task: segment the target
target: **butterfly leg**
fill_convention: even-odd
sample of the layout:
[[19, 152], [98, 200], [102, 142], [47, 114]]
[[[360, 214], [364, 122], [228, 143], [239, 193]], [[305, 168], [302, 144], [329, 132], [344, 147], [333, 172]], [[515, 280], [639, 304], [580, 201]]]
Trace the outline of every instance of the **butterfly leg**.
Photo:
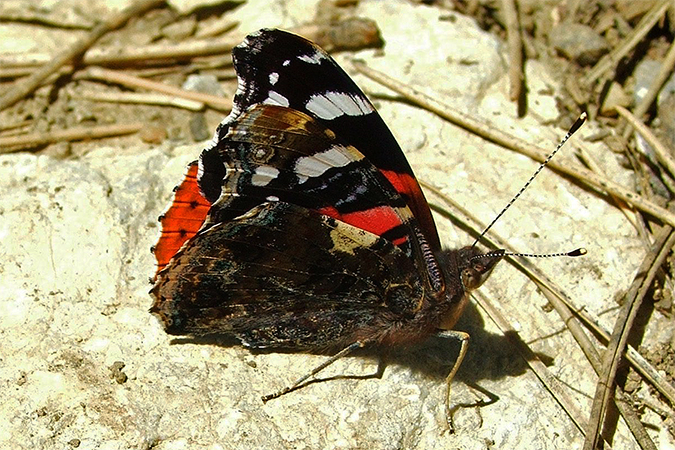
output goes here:
[[451, 383], [463, 360], [467, 352], [470, 338], [469, 334], [465, 332], [453, 330], [445, 330], [438, 333], [437, 336], [459, 340], [461, 344], [458, 356], [451, 370], [446, 378], [446, 387], [445, 410], [448, 430], [451, 434], [454, 433], [454, 427], [452, 413], [450, 406], [451, 398]]
[[[337, 360], [349, 354], [359, 348], [363, 348], [366, 344], [366, 342], [357, 341], [351, 344], [328, 359], [316, 367], [310, 372], [297, 379], [293, 384], [271, 394], [262, 396], [262, 401], [266, 402], [272, 399], [277, 398], [297, 388], [308, 379], [330, 365]], [[378, 367], [378, 373], [379, 371], [379, 365]]]

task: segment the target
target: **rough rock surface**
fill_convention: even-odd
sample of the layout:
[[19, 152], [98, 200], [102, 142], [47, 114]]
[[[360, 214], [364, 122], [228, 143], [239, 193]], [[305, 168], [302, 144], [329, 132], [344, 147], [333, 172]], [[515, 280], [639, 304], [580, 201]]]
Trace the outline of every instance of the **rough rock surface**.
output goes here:
[[[259, 396], [276, 390], [323, 361], [325, 356], [282, 353], [254, 354], [241, 347], [174, 343], [148, 311], [151, 301], [147, 293], [154, 260], [149, 251], [158, 234], [156, 218], [167, 205], [186, 163], [197, 157], [202, 145], [149, 147], [141, 144], [136, 148], [101, 148], [75, 161], [22, 153], [0, 157], [0, 375], [3, 393], [0, 405], [0, 448], [20, 449], [71, 448], [77, 442], [80, 449], [392, 448], [579, 448], [582, 435], [491, 321], [473, 305], [456, 327], [472, 334], [471, 348], [454, 384], [455, 403], [470, 404], [488, 397], [474, 386], [499, 397], [489, 406], [461, 408], [455, 412], [457, 434], [444, 434], [444, 379], [457, 353], [457, 343], [434, 339], [421, 347], [393, 353], [381, 379], [338, 379], [314, 384], [263, 405]], [[438, 9], [401, 1], [363, 1], [358, 14], [377, 20], [386, 42], [385, 52], [364, 51], [356, 55], [372, 66], [430, 93], [512, 134], [552, 149], [564, 131], [547, 124], [555, 117], [555, 83], [535, 61], [527, 65], [530, 115], [517, 120], [516, 105], [509, 103], [503, 45], [462, 16], [442, 21]], [[547, 170], [494, 229], [522, 251], [541, 252], [587, 247], [589, 255], [575, 260], [555, 259], [536, 263], [579, 303], [610, 325], [616, 313], [615, 292], [627, 287], [645, 250], [624, 216], [605, 199]], [[538, 166], [530, 160], [477, 138], [427, 112], [400, 102], [376, 99], [377, 107], [405, 150], [418, 177], [437, 186], [486, 222], [493, 218]], [[594, 392], [594, 374], [555, 313], [545, 311], [546, 301], [532, 284], [513, 268], [502, 262], [482, 291], [495, 302], [534, 351], [543, 357], [586, 415]], [[262, 26], [289, 27], [310, 19], [318, 2], [250, 1], [235, 13], [241, 36]], [[377, 358], [367, 354], [341, 359], [322, 374], [322, 379], [342, 374], [368, 375], [376, 370]], [[575, 140], [597, 153], [610, 178], [627, 183], [628, 177], [605, 148], [583, 141], [594, 129], [588, 125]], [[470, 243], [471, 239], [442, 217], [436, 217], [444, 243], [454, 246]], [[622, 423], [612, 447], [636, 448]], [[370, 93], [391, 93], [358, 75], [354, 79]], [[658, 339], [658, 327], [647, 330], [647, 338]], [[560, 159], [573, 161], [571, 148]]]

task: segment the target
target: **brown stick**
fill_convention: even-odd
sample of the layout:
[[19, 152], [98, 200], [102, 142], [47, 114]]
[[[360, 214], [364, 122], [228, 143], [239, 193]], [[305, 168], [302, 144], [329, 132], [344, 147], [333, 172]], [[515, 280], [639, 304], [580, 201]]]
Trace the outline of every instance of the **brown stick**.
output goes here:
[[523, 65], [522, 54], [523, 54], [519, 23], [515, 0], [502, 0], [502, 8], [504, 15], [507, 34], [509, 61], [510, 101], [517, 101], [520, 97], [523, 80], [524, 78], [522, 69]]
[[204, 109], [203, 103], [162, 94], [148, 93], [122, 92], [94, 91], [86, 90], [71, 92], [71, 95], [76, 98], [79, 97], [90, 101], [94, 101], [116, 103], [130, 103], [151, 105], [170, 106], [196, 111]]
[[50, 63], [42, 67], [26, 79], [16, 83], [5, 95], [0, 98], [0, 111], [5, 109], [11, 106], [31, 93], [42, 83], [42, 81], [65, 65], [72, 62], [83, 55], [86, 50], [90, 48], [93, 44], [105, 34], [124, 25], [130, 18], [143, 13], [149, 10], [164, 4], [166, 0], [145, 0], [137, 4], [134, 4], [115, 15], [105, 22], [100, 24], [93, 28], [89, 35], [79, 40], [69, 48], [53, 58]]
[[117, 71], [95, 67], [91, 67], [82, 72], [78, 73], [78, 78], [83, 78], [96, 79], [120, 84], [134, 88], [141, 88], [164, 93], [170, 95], [195, 101], [205, 103], [216, 109], [226, 110], [230, 110], [232, 106], [231, 100], [204, 93], [189, 91], [162, 83], [156, 82]]
[[[81, 62], [83, 66], [95, 65], [130, 64], [138, 61], [146, 63], [149, 61], [187, 59], [201, 56], [222, 55], [229, 56], [233, 47], [241, 42], [241, 37], [227, 37], [216, 40], [191, 40], [187, 42], [173, 43], [152, 44], [133, 48], [105, 47], [90, 48], [83, 57]], [[28, 69], [43, 66], [45, 54], [33, 55], [28, 59], [23, 55], [9, 55], [0, 57], [0, 65], [8, 75], [15, 73], [20, 76]]]
[[51, 143], [62, 141], [72, 141], [93, 139], [130, 134], [135, 133], [142, 129], [143, 124], [137, 123], [123, 124], [109, 125], [94, 127], [82, 127], [43, 133], [33, 133], [16, 136], [0, 138], [0, 154], [10, 153]]

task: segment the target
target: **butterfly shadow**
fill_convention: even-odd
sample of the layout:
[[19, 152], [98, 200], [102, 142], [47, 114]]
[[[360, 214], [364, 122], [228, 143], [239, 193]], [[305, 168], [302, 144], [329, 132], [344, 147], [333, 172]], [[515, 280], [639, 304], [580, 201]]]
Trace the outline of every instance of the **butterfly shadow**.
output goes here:
[[[521, 375], [527, 371], [527, 362], [521, 357], [512, 339], [518, 339], [517, 335], [506, 336], [501, 334], [495, 334], [485, 330], [483, 319], [475, 306], [470, 302], [455, 329], [469, 333], [471, 337], [467, 353], [462, 365], [454, 378], [454, 383], [460, 382], [468, 386], [476, 393], [483, 394], [475, 397], [479, 399], [468, 404], [456, 403], [454, 407], [483, 406], [493, 403], [498, 400], [497, 396], [479, 385], [482, 380], [494, 380]], [[350, 353], [346, 358], [373, 358], [379, 361], [375, 372], [362, 374], [341, 374], [322, 377], [320, 372], [284, 393], [292, 392], [315, 383], [346, 379], [359, 380], [377, 378], [381, 378], [388, 366], [397, 365], [410, 368], [414, 372], [439, 381], [444, 381], [456, 360], [460, 349], [460, 341], [447, 337], [433, 336], [426, 341], [414, 346], [393, 349], [363, 348]], [[210, 334], [197, 337], [183, 337], [172, 339], [171, 344], [186, 344], [213, 345], [225, 347], [241, 346], [240, 342], [234, 337], [221, 334]], [[252, 354], [287, 353], [292, 354], [301, 353], [297, 350], [280, 348], [281, 349], [248, 349]], [[546, 355], [536, 354], [547, 366], [553, 360]], [[330, 355], [331, 353], [315, 351], [306, 353]]]

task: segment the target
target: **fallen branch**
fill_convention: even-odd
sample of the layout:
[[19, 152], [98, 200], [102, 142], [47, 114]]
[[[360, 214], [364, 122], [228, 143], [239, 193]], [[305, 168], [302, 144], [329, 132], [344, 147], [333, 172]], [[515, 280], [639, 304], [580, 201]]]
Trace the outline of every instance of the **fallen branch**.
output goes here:
[[82, 127], [43, 133], [34, 133], [8, 137], [0, 137], [0, 154], [10, 153], [30, 148], [33, 148], [57, 142], [66, 141], [76, 141], [131, 134], [138, 132], [143, 128], [143, 124], [137, 123], [125, 124], [108, 125], [93, 127]]

